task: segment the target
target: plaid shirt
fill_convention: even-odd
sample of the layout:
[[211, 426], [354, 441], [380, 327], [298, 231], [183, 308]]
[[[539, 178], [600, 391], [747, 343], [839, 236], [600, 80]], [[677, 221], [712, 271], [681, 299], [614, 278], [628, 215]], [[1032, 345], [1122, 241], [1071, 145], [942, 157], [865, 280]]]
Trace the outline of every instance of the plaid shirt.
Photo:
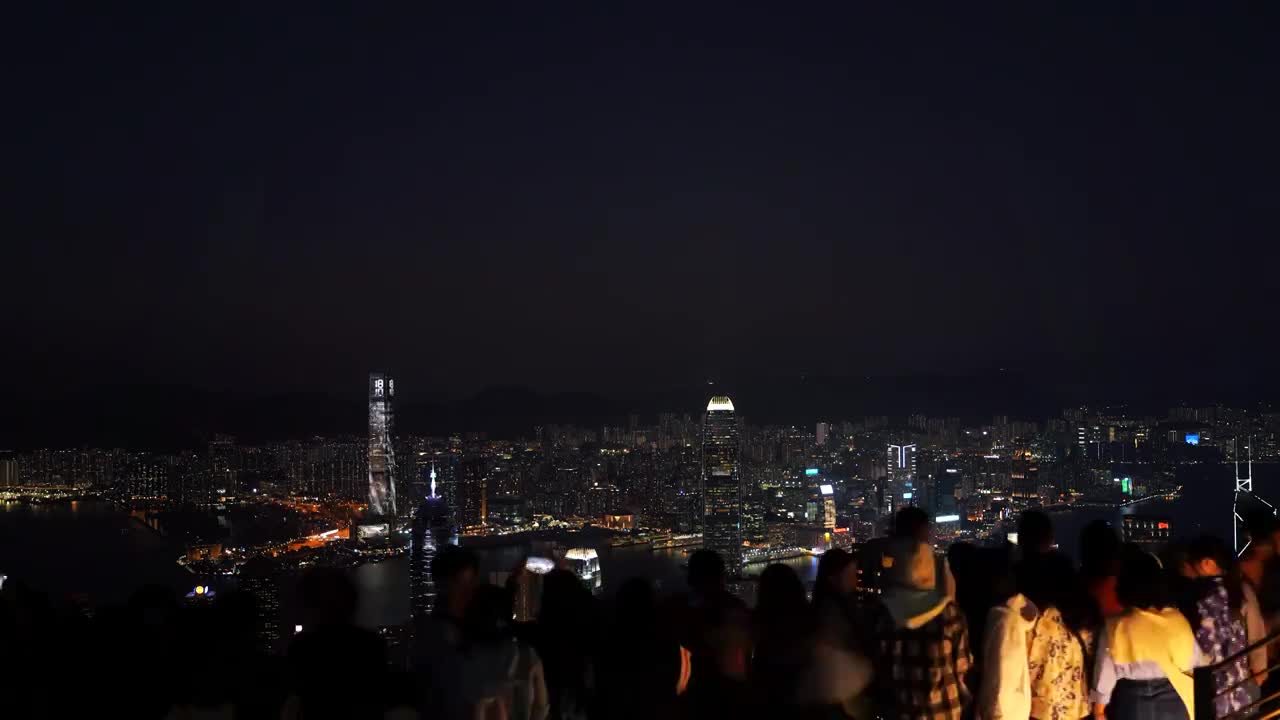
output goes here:
[[939, 615], [915, 630], [896, 627], [886, 608], [879, 604], [872, 613], [873, 648], [877, 655], [876, 680], [883, 709], [881, 716], [901, 720], [959, 720], [970, 696], [963, 680], [972, 662], [966, 621], [962, 613], [950, 601]]

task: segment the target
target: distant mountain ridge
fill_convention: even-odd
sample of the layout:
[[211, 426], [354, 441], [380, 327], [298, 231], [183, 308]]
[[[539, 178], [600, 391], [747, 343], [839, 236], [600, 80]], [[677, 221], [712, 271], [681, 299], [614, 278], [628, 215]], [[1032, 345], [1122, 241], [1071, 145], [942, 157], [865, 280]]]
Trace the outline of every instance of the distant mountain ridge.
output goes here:
[[[913, 413], [988, 421], [995, 413], [1040, 421], [1071, 405], [1115, 403], [1119, 397], [1132, 403], [1132, 412], [1159, 412], [1188, 399], [1170, 393], [1110, 391], [1085, 383], [1045, 383], [1017, 373], [995, 372], [956, 376], [850, 377], [801, 376], [748, 378], [722, 383], [693, 383], [679, 387], [605, 394], [586, 392], [542, 392], [520, 385], [492, 385], [467, 396], [448, 398], [402, 390], [396, 409], [398, 432], [439, 436], [448, 433], [483, 432], [494, 438], [531, 437], [535, 425], [574, 424], [590, 427], [626, 425], [628, 413], [639, 413], [647, 425], [659, 411], [699, 416], [711, 394], [730, 394], [740, 415], [755, 424], [811, 424], [819, 420], [855, 419], [869, 414], [901, 419]], [[368, 408], [359, 383], [353, 392], [335, 393], [313, 392], [264, 393], [209, 391], [180, 386], [124, 386], [13, 396], [0, 403], [0, 448], [96, 446], [163, 450], [198, 449], [217, 433], [231, 434], [247, 443], [294, 439], [315, 435], [364, 435]]]

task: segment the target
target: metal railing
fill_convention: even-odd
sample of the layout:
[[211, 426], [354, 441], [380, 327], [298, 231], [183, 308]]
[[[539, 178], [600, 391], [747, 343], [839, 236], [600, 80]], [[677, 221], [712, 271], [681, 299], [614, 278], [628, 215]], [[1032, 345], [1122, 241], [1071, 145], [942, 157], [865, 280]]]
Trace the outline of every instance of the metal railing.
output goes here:
[[[1215, 699], [1242, 686], [1255, 681], [1255, 675], [1252, 671], [1243, 679], [1216, 691], [1215, 675], [1243, 657], [1248, 662], [1247, 657], [1252, 651], [1273, 646], [1280, 642], [1280, 631], [1276, 631], [1218, 663], [1198, 668], [1193, 671], [1194, 708], [1196, 717], [1200, 720], [1211, 720], [1216, 718]], [[1280, 689], [1265, 696], [1260, 689], [1259, 698], [1245, 707], [1224, 716], [1221, 720], [1270, 720], [1280, 717]], [[1263, 672], [1271, 677], [1280, 670], [1280, 663], [1272, 664], [1268, 661], [1269, 665]]]

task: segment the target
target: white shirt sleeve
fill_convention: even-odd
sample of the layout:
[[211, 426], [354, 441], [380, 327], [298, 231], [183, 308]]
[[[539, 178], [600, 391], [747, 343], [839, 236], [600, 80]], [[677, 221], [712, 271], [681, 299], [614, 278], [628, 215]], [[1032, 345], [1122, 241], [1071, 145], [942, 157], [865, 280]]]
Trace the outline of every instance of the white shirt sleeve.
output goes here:
[[1022, 681], [1027, 675], [1027, 657], [1025, 640], [1020, 641], [1014, 634], [1023, 632], [1016, 611], [1004, 606], [998, 606], [989, 612], [982, 653], [984, 670], [978, 698], [977, 713], [982, 720], [1005, 720], [1026, 718], [1029, 712], [1029, 697], [1025, 697]]

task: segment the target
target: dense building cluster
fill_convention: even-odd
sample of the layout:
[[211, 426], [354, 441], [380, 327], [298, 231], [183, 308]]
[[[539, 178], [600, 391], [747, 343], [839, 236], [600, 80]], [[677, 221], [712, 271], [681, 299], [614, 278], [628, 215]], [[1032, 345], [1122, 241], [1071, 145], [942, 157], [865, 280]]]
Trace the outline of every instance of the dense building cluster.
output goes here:
[[[817, 423], [814, 427], [751, 424], [749, 399], [737, 398], [737, 409], [627, 417], [626, 424], [595, 429], [566, 425], [538, 425], [527, 437], [500, 441], [476, 432], [443, 437], [395, 436], [390, 425], [368, 437], [308, 438], [268, 444], [240, 444], [230, 435], [216, 435], [199, 452], [151, 453], [122, 449], [45, 449], [0, 452], [0, 493], [94, 491], [140, 507], [213, 506], [255, 494], [371, 504], [371, 483], [376, 477], [384, 512], [407, 526], [434, 482], [453, 522], [463, 534], [501, 532], [557, 521], [601, 522], [606, 516], [630, 515], [636, 527], [700, 534], [711, 517], [719, 548], [810, 545], [814, 527], [862, 539], [882, 534], [886, 516], [906, 505], [919, 506], [940, 517], [959, 516], [958, 528], [982, 534], [1020, 508], [1084, 501], [1111, 502], [1170, 490], [1173, 468], [1182, 463], [1229, 461], [1246, 455], [1263, 462], [1280, 458], [1280, 416], [1221, 407], [1172, 408], [1164, 418], [1136, 417], [1117, 411], [1074, 408], [1039, 423], [998, 416], [983, 424], [914, 415], [898, 420], [883, 416]], [[391, 417], [389, 400], [370, 420]]]

